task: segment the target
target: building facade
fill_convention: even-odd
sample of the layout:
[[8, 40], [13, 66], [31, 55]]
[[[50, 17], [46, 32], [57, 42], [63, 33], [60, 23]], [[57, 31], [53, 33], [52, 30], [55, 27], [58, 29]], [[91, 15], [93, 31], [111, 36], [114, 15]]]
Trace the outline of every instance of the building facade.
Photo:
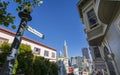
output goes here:
[[120, 1], [118, 0], [80, 0], [77, 5], [78, 5], [78, 10], [83, 23], [85, 24], [86, 28], [84, 30], [87, 35], [87, 40], [89, 44], [92, 57], [93, 57], [93, 61], [95, 68], [99, 69], [103, 69], [107, 71], [108, 75], [120, 75], [120, 59], [119, 61], [120, 53], [120, 45], [119, 47], [120, 42], [119, 37], [120, 39]]
[[[22, 42], [21, 43], [25, 44], [30, 45], [33, 53], [35, 55], [44, 57], [50, 60], [51, 61], [52, 61], [56, 62], [56, 49], [53, 48], [40, 43], [25, 37], [22, 37]], [[0, 44], [2, 44], [4, 42], [12, 43], [14, 39], [15, 33], [1, 27], [0, 28]]]

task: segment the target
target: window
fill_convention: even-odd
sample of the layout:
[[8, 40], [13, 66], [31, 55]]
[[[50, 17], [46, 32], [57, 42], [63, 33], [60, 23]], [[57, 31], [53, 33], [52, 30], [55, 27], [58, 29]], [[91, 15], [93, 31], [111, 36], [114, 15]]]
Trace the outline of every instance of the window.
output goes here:
[[88, 13], [87, 11], [88, 21], [91, 29], [92, 28], [96, 26], [98, 22], [94, 11], [92, 8]]
[[49, 51], [44, 50], [46, 51], [44, 51], [44, 56], [49, 56]]
[[98, 47], [96, 47], [98, 46], [94, 47], [94, 52], [95, 58], [100, 58], [101, 56], [100, 52]]
[[40, 54], [40, 49], [35, 47], [34, 50], [34, 54]]
[[52, 52], [52, 56], [50, 57], [55, 58], [55, 53]]

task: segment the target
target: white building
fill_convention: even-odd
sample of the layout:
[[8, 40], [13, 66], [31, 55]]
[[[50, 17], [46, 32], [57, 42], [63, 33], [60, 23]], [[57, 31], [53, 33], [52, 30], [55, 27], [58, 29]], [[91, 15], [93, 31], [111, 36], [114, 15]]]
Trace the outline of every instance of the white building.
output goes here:
[[[41, 56], [46, 58], [50, 60], [51, 61], [57, 62], [56, 61], [56, 49], [50, 47], [35, 41], [25, 37], [22, 37], [22, 42], [20, 42], [26, 44], [30, 45], [34, 55]], [[0, 28], [0, 44], [1, 44], [6, 41], [6, 42], [11, 43], [12, 43], [15, 35], [16, 34], [8, 30], [1, 27]]]
[[78, 3], [78, 8], [80, 15], [81, 18], [83, 23], [84, 23], [86, 28], [84, 30], [87, 35], [87, 40], [89, 44], [91, 52], [93, 59], [93, 61], [95, 68], [101, 69], [100, 68], [105, 70], [105, 66], [109, 75], [120, 75], [120, 58], [119, 60], [120, 54], [120, 0], [80, 0]]

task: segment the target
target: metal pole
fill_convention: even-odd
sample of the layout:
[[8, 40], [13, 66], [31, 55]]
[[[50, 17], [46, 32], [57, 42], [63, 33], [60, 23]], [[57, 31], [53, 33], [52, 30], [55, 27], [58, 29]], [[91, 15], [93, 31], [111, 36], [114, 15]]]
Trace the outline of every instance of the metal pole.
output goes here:
[[14, 40], [10, 49], [11, 52], [10, 53], [7, 57], [7, 59], [4, 65], [2, 70], [2, 74], [0, 75], [12, 75], [12, 72], [16, 58], [17, 58], [19, 47], [21, 43], [22, 39], [22, 37], [27, 26], [27, 22], [30, 21], [31, 21], [32, 17], [31, 18], [30, 13], [28, 13], [24, 11], [23, 12], [19, 12], [19, 17], [21, 18], [21, 22], [18, 29], [16, 34]]

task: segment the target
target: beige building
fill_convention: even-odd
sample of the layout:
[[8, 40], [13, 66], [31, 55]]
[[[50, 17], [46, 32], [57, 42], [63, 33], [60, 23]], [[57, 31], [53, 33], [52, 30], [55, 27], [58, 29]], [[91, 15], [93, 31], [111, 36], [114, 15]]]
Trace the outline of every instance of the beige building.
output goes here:
[[83, 23], [85, 24], [85, 28], [84, 30], [87, 36], [87, 40], [89, 44], [91, 53], [93, 60], [94, 67], [98, 69], [103, 69], [107, 71], [108, 73], [108, 75], [120, 75], [120, 58], [119, 60], [120, 54], [120, 0], [80, 0], [77, 5], [78, 5], [78, 10]]
[[[51, 61], [55, 61], [56, 63], [56, 49], [50, 47], [35, 41], [25, 37], [23, 37], [22, 40], [21, 44], [22, 43], [30, 45], [33, 53], [35, 55], [44, 57], [50, 60]], [[2, 44], [4, 42], [12, 43], [15, 35], [16, 34], [8, 30], [1, 27], [0, 28], [0, 44]]]

